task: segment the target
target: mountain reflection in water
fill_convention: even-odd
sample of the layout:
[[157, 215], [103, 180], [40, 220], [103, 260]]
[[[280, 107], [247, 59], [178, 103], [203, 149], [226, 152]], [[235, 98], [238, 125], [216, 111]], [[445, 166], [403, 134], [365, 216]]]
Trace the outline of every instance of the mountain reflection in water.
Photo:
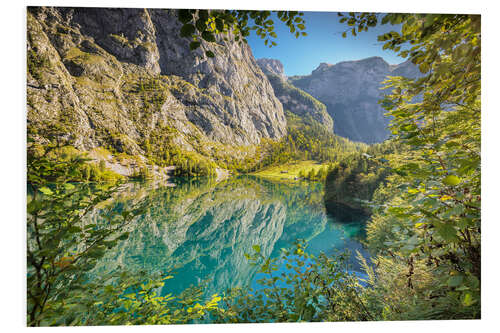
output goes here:
[[[355, 223], [340, 223], [326, 214], [323, 199], [323, 185], [318, 183], [282, 183], [249, 176], [231, 178], [218, 183], [209, 180], [185, 182], [177, 181], [177, 186], [172, 187], [143, 183], [129, 183], [112, 204], [119, 206], [130, 206], [140, 200], [147, 200], [147, 211], [137, 218], [127, 227], [130, 237], [112, 248], [99, 262], [91, 274], [98, 274], [121, 267], [130, 271], [165, 272], [172, 270], [174, 278], [167, 281], [162, 293], [178, 293], [190, 286], [207, 280], [206, 294], [220, 293], [231, 287], [252, 285], [258, 268], [250, 265], [245, 257], [245, 253], [253, 253], [252, 245], [260, 245], [262, 254], [267, 257], [278, 257], [282, 248], [290, 248], [297, 239], [307, 240], [309, 252], [316, 255], [321, 252], [333, 253], [337, 250], [349, 249], [353, 253], [357, 250], [367, 256], [359, 241], [364, 236], [363, 217]], [[356, 260], [352, 259], [353, 270], [359, 269]], [[100, 215], [96, 214], [90, 218], [98, 219]]]

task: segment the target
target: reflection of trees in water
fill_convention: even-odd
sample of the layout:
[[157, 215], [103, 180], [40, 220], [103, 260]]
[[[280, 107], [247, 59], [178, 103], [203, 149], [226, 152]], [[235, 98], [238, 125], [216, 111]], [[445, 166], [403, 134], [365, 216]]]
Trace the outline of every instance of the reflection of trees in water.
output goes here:
[[121, 242], [103, 258], [94, 270], [94, 274], [115, 268], [119, 265], [128, 270], [160, 271], [174, 269], [175, 277], [166, 288], [173, 292], [180, 291], [192, 284], [196, 284], [208, 278], [213, 281], [209, 283], [207, 292], [213, 293], [222, 291], [232, 286], [249, 284], [257, 269], [249, 265], [244, 254], [253, 252], [252, 246], [259, 243], [263, 256], [277, 255], [280, 247], [288, 245], [297, 238], [310, 239], [321, 233], [325, 228], [328, 220], [324, 211], [322, 185], [318, 184], [295, 184], [277, 183], [254, 177], [239, 177], [216, 183], [207, 181], [179, 182], [176, 187], [163, 187], [137, 183], [130, 185], [121, 194], [115, 205], [132, 205], [139, 197], [148, 201], [148, 208], [145, 214], [136, 219], [135, 223], [129, 227], [130, 235], [128, 239]]
[[328, 215], [337, 221], [343, 223], [349, 223], [358, 222], [361, 220], [366, 220], [368, 216], [367, 212], [363, 209], [357, 207], [355, 206], [360, 204], [354, 201], [355, 200], [350, 200], [352, 204], [348, 204], [338, 201], [325, 201], [325, 205]]

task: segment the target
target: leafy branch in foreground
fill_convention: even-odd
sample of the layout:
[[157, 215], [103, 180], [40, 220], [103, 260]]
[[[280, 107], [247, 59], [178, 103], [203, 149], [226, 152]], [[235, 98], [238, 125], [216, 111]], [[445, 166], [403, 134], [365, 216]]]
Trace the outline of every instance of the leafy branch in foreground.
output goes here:
[[[380, 188], [374, 197], [380, 207], [368, 225], [368, 244], [380, 255], [374, 259], [379, 263], [388, 262], [393, 263], [378, 266], [377, 275], [394, 275], [395, 266], [406, 271], [407, 288], [413, 290], [404, 297], [395, 292], [398, 288], [385, 289], [380, 283], [375, 288], [386, 300], [385, 319], [429, 319], [476, 318], [480, 317], [480, 278], [481, 208], [480, 131], [481, 105], [480, 101], [481, 47], [480, 15], [388, 14], [351, 13], [341, 19], [363, 31], [367, 29], [367, 19], [374, 23], [401, 25], [401, 32], [392, 31], [378, 37], [384, 44], [384, 49], [391, 49], [418, 66], [423, 76], [417, 79], [390, 76], [384, 83], [392, 91], [380, 102], [392, 118], [389, 128], [395, 141], [407, 148], [404, 153], [392, 157], [389, 165], [395, 173], [385, 188]], [[428, 279], [414, 279], [417, 271], [432, 276]], [[412, 306], [400, 308], [409, 299], [413, 299]]]
[[88, 184], [76, 184], [68, 182], [86, 161], [83, 157], [62, 161], [55, 161], [46, 154], [39, 156], [28, 154], [27, 246], [27, 275], [28, 325], [33, 326], [54, 323], [44, 320], [64, 311], [65, 299], [69, 291], [85, 289], [86, 274], [104, 254], [107, 249], [112, 247], [119, 241], [128, 237], [128, 233], [123, 231], [125, 227], [141, 210], [140, 208], [118, 211], [109, 210], [103, 215], [107, 218], [97, 224], [84, 217], [97, 209], [97, 205], [110, 198], [117, 189], [117, 185], [109, 184], [92, 186]]
[[[158, 275], [144, 278], [146, 272], [130, 273], [122, 272], [114, 275], [113, 279], [100, 277], [97, 281], [90, 281], [89, 292], [83, 295], [75, 294], [78, 299], [76, 306], [80, 304], [89, 304], [85, 312], [79, 312], [79, 316], [75, 318], [77, 325], [151, 325], [184, 324], [202, 322], [213, 312], [220, 311], [219, 304], [221, 297], [215, 294], [207, 299], [204, 294], [204, 290], [202, 286], [188, 288], [179, 295], [173, 295], [169, 293], [163, 296], [161, 293], [166, 281], [173, 277], [169, 275], [165, 276]], [[103, 289], [101, 282], [105, 283]]]
[[222, 297], [222, 302], [225, 312], [216, 314], [216, 322], [287, 322], [346, 321], [373, 320], [376, 319], [366, 305], [362, 295], [363, 289], [362, 282], [354, 272], [350, 270], [348, 263], [349, 253], [343, 253], [332, 257], [322, 254], [316, 257], [306, 252], [306, 244], [300, 240], [291, 251], [284, 250], [281, 257], [273, 259], [262, 257], [259, 245], [254, 246], [254, 255], [246, 255], [252, 265], [260, 265], [259, 273], [262, 277], [257, 281], [260, 287], [254, 290], [250, 289], [237, 288], [230, 290], [228, 294]]
[[[273, 39], [277, 38], [274, 25], [274, 21], [271, 17], [271, 11], [233, 10], [213, 10], [191, 9], [180, 9], [178, 12], [178, 18], [182, 25], [179, 36], [191, 39], [190, 49], [195, 50], [201, 46], [201, 41], [212, 42], [216, 42], [216, 35], [221, 34], [228, 36], [229, 33], [233, 34], [236, 42], [247, 42], [246, 38], [252, 30], [264, 41], [265, 45], [270, 47], [278, 45]], [[275, 11], [277, 18], [287, 26], [292, 34], [297, 38], [300, 36], [306, 36], [305, 27], [305, 22], [303, 18], [303, 13], [295, 11]], [[204, 53], [209, 57], [215, 57], [213, 51], [208, 50]]]

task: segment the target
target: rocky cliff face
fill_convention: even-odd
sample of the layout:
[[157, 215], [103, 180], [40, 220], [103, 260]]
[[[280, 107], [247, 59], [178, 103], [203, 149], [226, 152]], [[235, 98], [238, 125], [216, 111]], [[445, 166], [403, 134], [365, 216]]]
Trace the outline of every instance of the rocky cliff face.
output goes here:
[[276, 75], [283, 79], [283, 80], [287, 80], [287, 76], [284, 73], [284, 67], [280, 60], [274, 59], [265, 58], [256, 59], [259, 66], [266, 75], [271, 74]]
[[262, 58], [257, 60], [257, 62], [267, 77], [272, 86], [276, 96], [282, 104], [284, 109], [289, 111], [305, 119], [309, 117], [318, 122], [328, 131], [333, 132], [333, 120], [328, 113], [325, 105], [304, 91], [294, 86], [287, 82], [287, 78], [284, 74], [283, 64], [278, 60]]
[[[154, 139], [160, 137], [162, 142], [169, 142], [184, 150], [215, 149], [219, 143], [235, 146], [257, 144], [261, 138], [280, 139], [286, 132], [286, 121], [282, 107], [266, 77], [259, 68], [248, 46], [224, 40], [219, 35], [215, 44], [204, 43], [196, 52], [189, 51], [189, 41], [179, 36], [179, 25], [174, 11], [155, 9], [57, 8], [29, 7], [27, 16], [28, 71], [27, 75], [28, 131], [40, 142], [55, 140], [70, 144], [81, 150], [89, 150], [98, 146], [109, 146], [132, 155], [145, 154], [145, 146]], [[213, 50], [215, 58], [203, 57], [205, 50]]]
[[378, 103], [384, 93], [381, 89], [381, 83], [388, 75], [395, 76], [417, 77], [419, 73], [418, 69], [408, 61], [398, 65], [390, 65], [379, 57], [372, 57], [362, 60], [341, 62], [334, 65], [323, 63], [308, 76], [297, 76], [289, 78], [289, 82], [310, 94], [326, 105], [328, 112], [335, 120], [335, 133], [355, 141], [360, 141], [368, 143], [374, 143], [384, 141], [390, 133], [386, 129], [390, 118], [384, 116], [385, 111]]

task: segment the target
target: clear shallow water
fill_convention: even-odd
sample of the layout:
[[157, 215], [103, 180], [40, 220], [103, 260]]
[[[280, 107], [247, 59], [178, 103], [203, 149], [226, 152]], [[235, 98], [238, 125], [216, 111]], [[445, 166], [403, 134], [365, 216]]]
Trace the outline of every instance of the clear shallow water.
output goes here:
[[[308, 245], [308, 252], [316, 255], [321, 252], [332, 253], [338, 250], [348, 249], [353, 253], [357, 250], [367, 256], [359, 241], [364, 237], [363, 217], [356, 223], [341, 223], [326, 215], [323, 200], [323, 185], [316, 183], [282, 183], [249, 176], [234, 178], [217, 183], [210, 181], [177, 182], [176, 187], [139, 183], [128, 184], [112, 204], [118, 207], [131, 206], [144, 199], [147, 203], [147, 211], [126, 228], [130, 236], [108, 252], [91, 273], [98, 274], [120, 267], [131, 271], [162, 272], [172, 271], [175, 278], [168, 280], [161, 294], [172, 293], [177, 294], [192, 285], [207, 281], [206, 294], [220, 293], [231, 287], [242, 286], [256, 286], [258, 268], [250, 266], [244, 254], [253, 252], [252, 245], [260, 244], [262, 255], [270, 257], [278, 257], [282, 248], [290, 248], [296, 239], [305, 239]], [[352, 259], [353, 270], [359, 270], [356, 260]], [[99, 213], [91, 217], [100, 220]]]

